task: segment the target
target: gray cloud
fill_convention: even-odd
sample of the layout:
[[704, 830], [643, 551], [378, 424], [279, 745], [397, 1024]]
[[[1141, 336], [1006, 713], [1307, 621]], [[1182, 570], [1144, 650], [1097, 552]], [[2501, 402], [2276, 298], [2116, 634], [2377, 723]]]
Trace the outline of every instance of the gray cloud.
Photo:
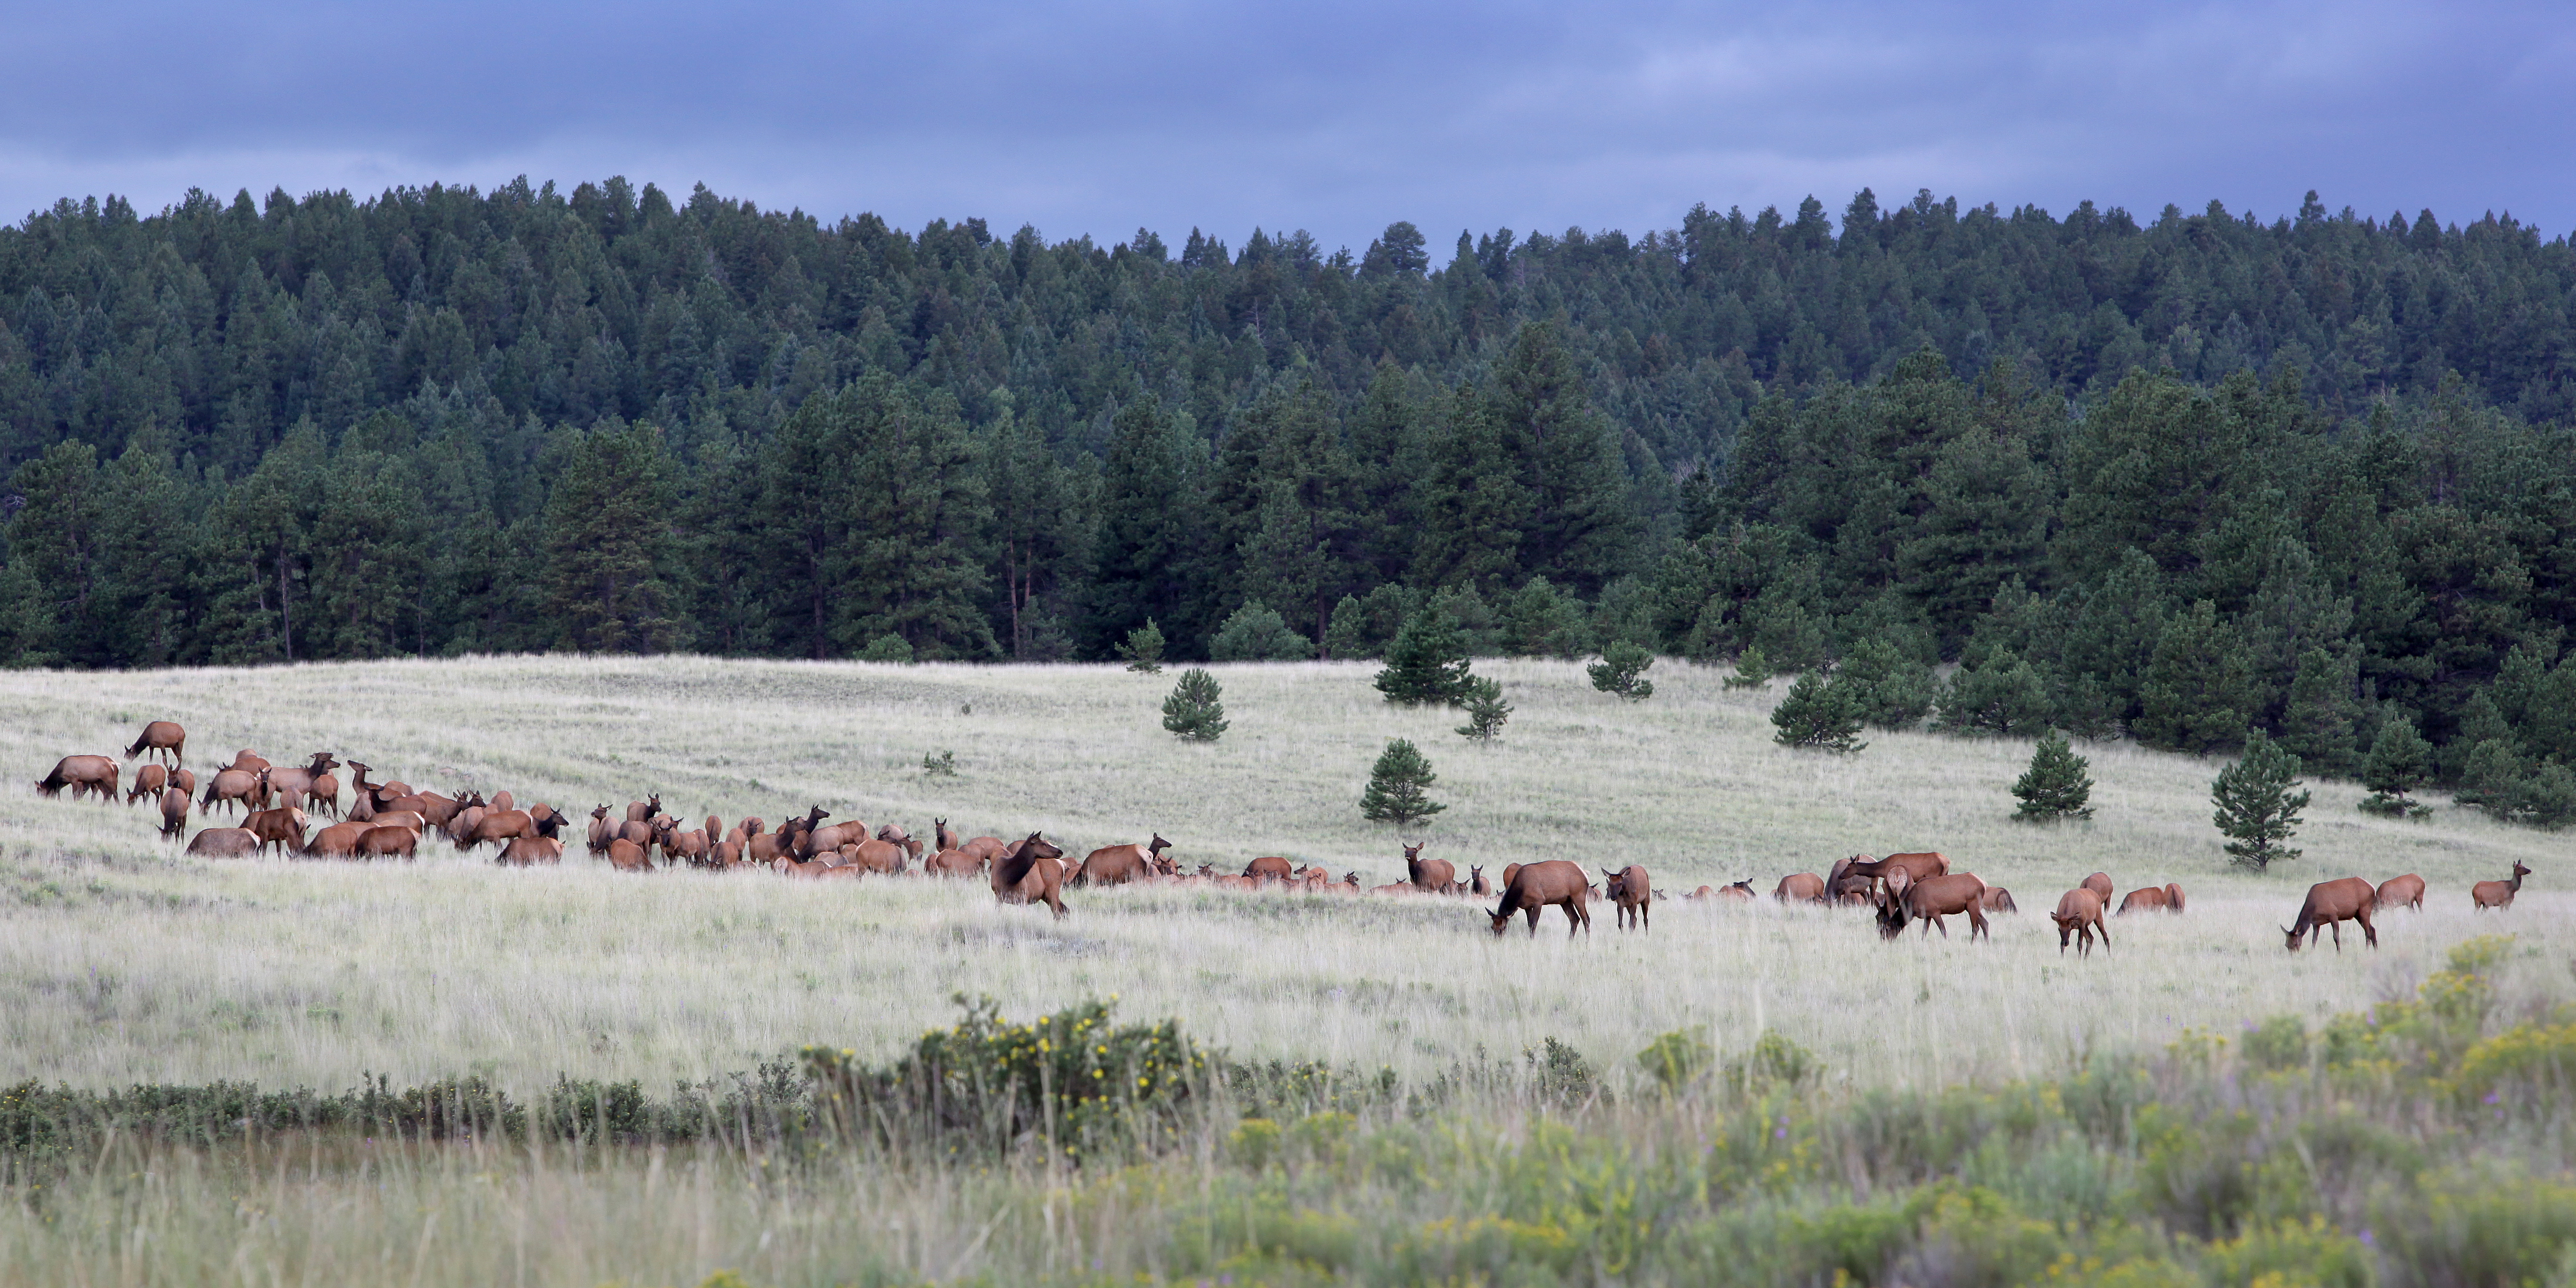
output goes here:
[[1891, 203], [1915, 191], [2063, 210], [2084, 198], [2150, 215], [2167, 202], [2289, 213], [2307, 188], [2375, 214], [2430, 206], [2449, 220], [2503, 208], [2557, 231], [2576, 223], [2576, 174], [2562, 121], [2576, 101], [2576, 34], [2541, 5], [2258, 4], [1384, 5], [1209, 6], [1098, 2], [1043, 6], [455, 4], [401, 8], [304, 2], [234, 12], [165, 4], [18, 15], [0, 59], [0, 210], [27, 211], [63, 196], [123, 192], [148, 209], [194, 188], [306, 189], [627, 175], [684, 191], [693, 183], [830, 218], [871, 209], [907, 226], [941, 215], [1121, 239], [1141, 224], [1175, 236], [1196, 224], [1237, 243], [1256, 224], [1359, 246], [1389, 219], [1411, 218], [1444, 240], [1458, 228], [1671, 227], [1694, 202], [1755, 208], [1817, 194], [1835, 211], [1863, 184]]

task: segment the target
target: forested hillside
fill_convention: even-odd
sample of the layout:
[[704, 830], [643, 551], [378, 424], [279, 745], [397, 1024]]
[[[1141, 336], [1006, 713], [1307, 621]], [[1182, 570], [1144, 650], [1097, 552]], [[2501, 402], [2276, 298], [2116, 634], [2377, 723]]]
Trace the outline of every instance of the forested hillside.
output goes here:
[[21, 665], [134, 666], [565, 648], [805, 656], [1097, 658], [1151, 619], [1181, 656], [1366, 655], [1435, 598], [1483, 649], [1575, 654], [1620, 637], [1712, 662], [1756, 646], [1777, 667], [1853, 666], [1929, 691], [1928, 664], [1965, 663], [1933, 717], [1965, 730], [2060, 726], [2213, 750], [2267, 726], [2323, 770], [2347, 770], [2398, 715], [2442, 747], [2434, 771], [2533, 813], [2576, 755], [2576, 664], [2560, 661], [2576, 592], [2576, 453], [2569, 439], [2576, 272], [2568, 242], [2494, 216], [2464, 227], [2304, 208], [2296, 219], [2013, 210], [1940, 202], [1691, 214], [1677, 232], [1460, 235], [1445, 264], [1402, 222], [1355, 254], [1256, 230], [1238, 251], [1193, 230], [1177, 252], [1149, 231], [1115, 247], [940, 222], [908, 234], [868, 215], [829, 226], [698, 191], [684, 205], [616, 180], [583, 186], [191, 199], [146, 218], [121, 201], [60, 205], [0, 232], [0, 467], [9, 468], [0, 658]]

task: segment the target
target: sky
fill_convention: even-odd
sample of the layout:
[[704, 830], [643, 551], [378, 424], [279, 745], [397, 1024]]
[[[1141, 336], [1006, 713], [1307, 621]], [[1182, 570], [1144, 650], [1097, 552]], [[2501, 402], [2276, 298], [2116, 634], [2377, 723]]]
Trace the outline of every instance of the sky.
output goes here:
[[1148, 227], [1175, 245], [1195, 226], [1238, 246], [1255, 226], [1360, 249], [1391, 220], [1415, 221], [1440, 253], [1459, 231], [1674, 228], [1693, 205], [1790, 208], [1812, 193], [1837, 215], [1864, 185], [1890, 206], [1924, 188], [1965, 205], [2121, 206], [2148, 220], [2167, 204], [2293, 215], [2305, 193], [2379, 217], [2430, 208], [2446, 223], [2506, 211], [2556, 237], [2576, 226], [2576, 21], [2540, 3], [1758, 3], [1640, 4], [1164, 3], [488, 3], [49, 4], [0, 0], [0, 221], [68, 198], [118, 193], [150, 212], [186, 194], [498, 184], [522, 174], [563, 187], [618, 174], [686, 196], [693, 186], [832, 219], [872, 211], [908, 229], [938, 216], [1119, 242]]

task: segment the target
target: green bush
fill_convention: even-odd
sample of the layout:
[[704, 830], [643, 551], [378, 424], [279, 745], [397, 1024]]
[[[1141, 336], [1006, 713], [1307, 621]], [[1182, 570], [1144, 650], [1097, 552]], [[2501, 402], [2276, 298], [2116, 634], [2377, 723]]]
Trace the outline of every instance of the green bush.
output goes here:
[[1818, 749], [1843, 754], [1858, 753], [1868, 745], [1856, 738], [1863, 724], [1860, 705], [1852, 693], [1816, 671], [1802, 674], [1770, 715], [1776, 728], [1775, 741], [1786, 747]]
[[1676, 1030], [1660, 1035], [1635, 1057], [1639, 1067], [1669, 1094], [1683, 1090], [1707, 1070], [1714, 1058], [1714, 1050], [1700, 1033], [1694, 1030]]
[[2051, 822], [2066, 818], [2091, 818], [2094, 812], [2089, 804], [2089, 792], [2094, 783], [2086, 774], [2090, 762], [2074, 753], [2065, 735], [2053, 732], [2039, 741], [2027, 771], [2012, 786], [2012, 794], [2020, 800], [2014, 817], [2020, 821]]
[[1467, 725], [1455, 728], [1455, 732], [1474, 741], [1485, 742], [1498, 737], [1513, 710], [1513, 705], [1503, 697], [1499, 682], [1489, 677], [1471, 677], [1468, 681], [1464, 705], [1470, 721]]
[[1222, 687], [1209, 672], [1199, 667], [1184, 672], [1163, 705], [1163, 728], [1187, 740], [1215, 742], [1228, 727], [1221, 700]]
[[858, 654], [858, 660], [870, 662], [910, 663], [915, 660], [914, 648], [901, 635], [889, 632], [872, 639]]
[[1145, 625], [1131, 630], [1115, 650], [1129, 671], [1150, 674], [1160, 673], [1166, 640], [1150, 617]]
[[1364, 816], [1372, 821], [1391, 822], [1402, 828], [1446, 810], [1447, 806], [1431, 800], [1426, 790], [1438, 781], [1427, 760], [1409, 740], [1391, 739], [1373, 766], [1361, 803]]
[[1633, 701], [1645, 700], [1654, 692], [1653, 684], [1642, 677], [1655, 661], [1653, 655], [1641, 646], [1621, 640], [1604, 645], [1600, 659], [1586, 667], [1594, 689]]
[[1456, 624], [1435, 607], [1422, 610], [1407, 621], [1387, 651], [1386, 664], [1373, 683], [1389, 702], [1402, 706], [1457, 705], [1465, 699], [1470, 663]]
[[1231, 614], [1209, 642], [1209, 657], [1216, 662], [1309, 660], [1315, 656], [1314, 644], [1304, 636], [1288, 627], [1281, 615], [1257, 600], [1251, 600]]

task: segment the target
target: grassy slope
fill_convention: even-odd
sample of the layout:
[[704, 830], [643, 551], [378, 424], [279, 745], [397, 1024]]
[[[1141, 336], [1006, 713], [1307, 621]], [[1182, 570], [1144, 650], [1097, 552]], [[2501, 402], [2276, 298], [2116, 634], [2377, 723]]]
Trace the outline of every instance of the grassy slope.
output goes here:
[[[480, 1070], [527, 1089], [557, 1074], [689, 1078], [814, 1040], [886, 1051], [951, 1014], [950, 993], [991, 992], [1016, 1016], [1113, 991], [1129, 1016], [1178, 1015], [1200, 1036], [1246, 1053], [1323, 1057], [1426, 1074], [1482, 1046], [1505, 1055], [1553, 1034], [1616, 1067], [1656, 1032], [1701, 1023], [1730, 1051], [1769, 1024], [1811, 1046], [1854, 1082], [1913, 1084], [2058, 1071], [2079, 1054], [2284, 1010], [2320, 1015], [2402, 990], [2478, 924], [2464, 888], [2522, 858], [2538, 870], [2515, 911], [2485, 928], [2562, 935], [2576, 915], [2552, 863], [2564, 842], [2446, 808], [2424, 824], [2361, 816], [2349, 785], [2318, 784], [2300, 862], [2266, 879], [2229, 872], [2208, 819], [2212, 763], [2111, 745], [2092, 749], [2099, 820], [2051, 830], [2011, 825], [2007, 790], [2029, 746], [1881, 733], [1854, 759], [1787, 752], [1768, 742], [1770, 694], [1725, 694], [1716, 673], [1659, 665], [1655, 698], [1633, 707], [1593, 692], [1573, 664], [1486, 662], [1520, 708], [1502, 744], [1477, 749], [1448, 733], [1456, 714], [1384, 707], [1360, 664], [1219, 667], [1233, 728], [1217, 746], [1185, 746], [1159, 731], [1157, 707], [1171, 680], [1089, 668], [971, 668], [545, 658], [104, 675], [0, 675], [0, 831], [0, 1075], [90, 1084], [225, 1077], [344, 1086], [369, 1069], [406, 1081]], [[883, 881], [825, 888], [679, 874], [623, 879], [578, 861], [556, 872], [502, 872], [443, 853], [409, 869], [184, 860], [154, 841], [148, 811], [39, 800], [26, 789], [62, 753], [115, 751], [156, 716], [185, 722], [201, 765], [249, 745], [282, 760], [324, 746], [426, 788], [501, 787], [578, 810], [659, 790], [676, 813], [783, 816], [810, 803], [925, 833], [937, 813], [969, 835], [1042, 827], [1072, 850], [1163, 833], [1191, 863], [1287, 853], [1388, 882], [1402, 875], [1392, 833], [1360, 821], [1354, 801], [1386, 737], [1412, 736], [1443, 774], [1433, 854], [1486, 866], [1551, 857], [1649, 865], [1664, 890], [1824, 867], [1844, 853], [1934, 848], [2022, 897], [1990, 947], [1936, 939], [1886, 947], [1857, 915], [1660, 905], [1655, 932], [1565, 944], [1559, 922], [1497, 944], [1463, 900], [1344, 903], [1184, 892], [1075, 892], [1061, 926], [968, 887]], [[2382, 952], [2282, 956], [2277, 933], [2310, 880], [2412, 870], [2432, 882], [2432, 913], [2388, 919]], [[2042, 911], [2073, 880], [2099, 867], [2130, 886], [2179, 879], [2193, 894], [2187, 917], [2115, 923], [2112, 957], [2060, 958]], [[920, 755], [951, 747], [961, 776], [924, 778]]]

